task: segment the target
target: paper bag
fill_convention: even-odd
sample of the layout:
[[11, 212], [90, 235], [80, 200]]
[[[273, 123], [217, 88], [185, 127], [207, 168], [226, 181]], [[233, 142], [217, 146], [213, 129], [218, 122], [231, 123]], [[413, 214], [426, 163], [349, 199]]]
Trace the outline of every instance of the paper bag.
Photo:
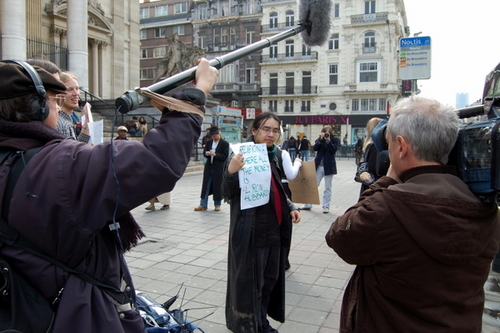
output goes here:
[[302, 165], [297, 176], [294, 180], [289, 180], [289, 186], [292, 193], [292, 200], [294, 203], [315, 204], [320, 204], [319, 195], [316, 177], [316, 173], [315, 164], [314, 160], [302, 162]]

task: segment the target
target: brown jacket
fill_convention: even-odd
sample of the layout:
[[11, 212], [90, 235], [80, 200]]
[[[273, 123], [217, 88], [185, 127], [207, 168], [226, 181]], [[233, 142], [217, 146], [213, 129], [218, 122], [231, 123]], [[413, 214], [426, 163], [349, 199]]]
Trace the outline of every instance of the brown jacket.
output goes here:
[[357, 204], [350, 208], [334, 222], [326, 236], [327, 243], [348, 263], [358, 265], [345, 291], [341, 314], [340, 332], [454, 332], [480, 332], [484, 299], [483, 285], [487, 278], [491, 262], [499, 247], [498, 206], [483, 204], [469, 191], [468, 187], [445, 166], [432, 166], [412, 169], [402, 175], [403, 183], [397, 184], [392, 178], [382, 177], [364, 193]]

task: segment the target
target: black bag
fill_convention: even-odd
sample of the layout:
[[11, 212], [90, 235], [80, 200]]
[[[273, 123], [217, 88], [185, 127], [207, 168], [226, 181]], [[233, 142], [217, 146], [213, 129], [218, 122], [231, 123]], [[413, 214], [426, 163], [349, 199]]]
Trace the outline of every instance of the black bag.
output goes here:
[[0, 258], [0, 332], [6, 332], [41, 333], [50, 331], [55, 314], [50, 303], [23, 278], [13, 270], [7, 262]]

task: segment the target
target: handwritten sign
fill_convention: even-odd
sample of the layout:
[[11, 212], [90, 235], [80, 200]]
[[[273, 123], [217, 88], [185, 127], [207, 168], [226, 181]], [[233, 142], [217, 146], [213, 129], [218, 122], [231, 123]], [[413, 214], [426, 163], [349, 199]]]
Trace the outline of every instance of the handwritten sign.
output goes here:
[[271, 170], [269, 162], [267, 149], [265, 144], [255, 144], [251, 142], [231, 146], [232, 150], [243, 154], [245, 164], [242, 169], [238, 172], [239, 181], [241, 192], [241, 196], [240, 205], [242, 210], [260, 206], [269, 203], [270, 195]]

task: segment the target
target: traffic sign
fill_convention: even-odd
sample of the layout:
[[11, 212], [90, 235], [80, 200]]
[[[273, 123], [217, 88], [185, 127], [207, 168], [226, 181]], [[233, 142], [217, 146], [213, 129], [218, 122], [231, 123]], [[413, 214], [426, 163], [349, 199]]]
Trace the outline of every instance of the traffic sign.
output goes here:
[[402, 80], [427, 79], [431, 78], [431, 37], [426, 37], [400, 38], [399, 65], [399, 78]]

